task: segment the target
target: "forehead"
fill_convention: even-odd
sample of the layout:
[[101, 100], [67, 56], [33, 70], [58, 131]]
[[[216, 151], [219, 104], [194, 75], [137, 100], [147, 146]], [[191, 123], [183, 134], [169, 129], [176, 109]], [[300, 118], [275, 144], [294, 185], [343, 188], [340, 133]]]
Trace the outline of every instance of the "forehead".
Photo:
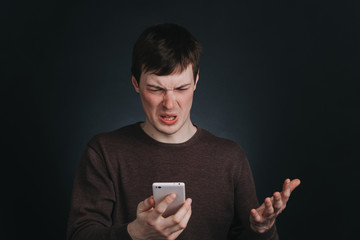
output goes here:
[[194, 81], [193, 71], [191, 65], [189, 65], [185, 70], [181, 72], [176, 70], [171, 74], [170, 75], [160, 76], [150, 72], [148, 72], [141, 74], [140, 80], [140, 84], [149, 84], [162, 86], [167, 87], [173, 87], [178, 85], [189, 84], [193, 83]]

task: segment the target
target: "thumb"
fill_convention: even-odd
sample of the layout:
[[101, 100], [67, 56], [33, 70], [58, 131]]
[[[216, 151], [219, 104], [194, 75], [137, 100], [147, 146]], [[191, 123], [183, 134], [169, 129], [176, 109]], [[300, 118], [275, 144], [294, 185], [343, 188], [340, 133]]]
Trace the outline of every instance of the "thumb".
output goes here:
[[291, 192], [300, 185], [301, 182], [300, 179], [295, 179], [291, 181], [290, 184], [290, 190]]
[[150, 196], [150, 197], [139, 203], [137, 209], [137, 213], [139, 214], [143, 212], [145, 212], [151, 209], [155, 206], [155, 202], [153, 196]]

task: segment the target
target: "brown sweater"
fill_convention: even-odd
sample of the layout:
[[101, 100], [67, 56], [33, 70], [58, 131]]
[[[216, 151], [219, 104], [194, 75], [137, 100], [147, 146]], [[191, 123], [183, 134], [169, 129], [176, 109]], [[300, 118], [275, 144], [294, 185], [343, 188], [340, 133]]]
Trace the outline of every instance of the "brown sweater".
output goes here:
[[203, 129], [199, 128], [194, 136], [185, 143], [177, 144], [167, 144], [158, 142], [146, 135], [138, 123], [111, 132], [97, 135], [90, 141], [79, 164], [74, 183], [73, 194], [68, 226], [68, 239], [105, 240], [112, 240], [131, 239], [126, 231], [127, 224], [136, 218], [136, 210], [138, 203], [150, 196], [152, 192], [151, 186], [153, 182], [186, 182], [186, 197], [192, 198], [192, 215], [187, 227], [177, 239], [204, 239], [208, 240], [237, 239], [279, 239], [275, 227], [264, 234], [256, 234], [249, 228], [249, 211], [258, 206], [252, 174], [245, 154], [241, 147], [232, 141], [217, 137]]

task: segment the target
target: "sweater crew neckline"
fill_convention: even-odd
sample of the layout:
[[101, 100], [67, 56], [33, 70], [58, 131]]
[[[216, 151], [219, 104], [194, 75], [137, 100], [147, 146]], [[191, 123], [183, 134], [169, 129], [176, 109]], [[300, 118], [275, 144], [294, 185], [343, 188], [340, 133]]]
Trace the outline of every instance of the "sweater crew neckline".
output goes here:
[[193, 125], [195, 126], [197, 130], [193, 136], [191, 138], [184, 142], [180, 143], [166, 143], [158, 141], [151, 137], [142, 129], [141, 124], [144, 122], [137, 122], [135, 125], [136, 130], [140, 133], [139, 134], [143, 135], [144, 137], [143, 139], [150, 143], [160, 146], [173, 147], [184, 147], [192, 145], [199, 137], [201, 135], [202, 129], [195, 124]]

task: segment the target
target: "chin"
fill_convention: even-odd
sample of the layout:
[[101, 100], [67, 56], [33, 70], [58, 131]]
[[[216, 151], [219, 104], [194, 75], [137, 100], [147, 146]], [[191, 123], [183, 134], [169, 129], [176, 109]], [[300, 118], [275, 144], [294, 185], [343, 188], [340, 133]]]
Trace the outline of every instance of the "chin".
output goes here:
[[158, 128], [158, 131], [164, 134], [168, 135], [172, 135], [178, 132], [179, 130], [179, 128], [174, 126], [164, 126], [166, 127], [162, 127]]

